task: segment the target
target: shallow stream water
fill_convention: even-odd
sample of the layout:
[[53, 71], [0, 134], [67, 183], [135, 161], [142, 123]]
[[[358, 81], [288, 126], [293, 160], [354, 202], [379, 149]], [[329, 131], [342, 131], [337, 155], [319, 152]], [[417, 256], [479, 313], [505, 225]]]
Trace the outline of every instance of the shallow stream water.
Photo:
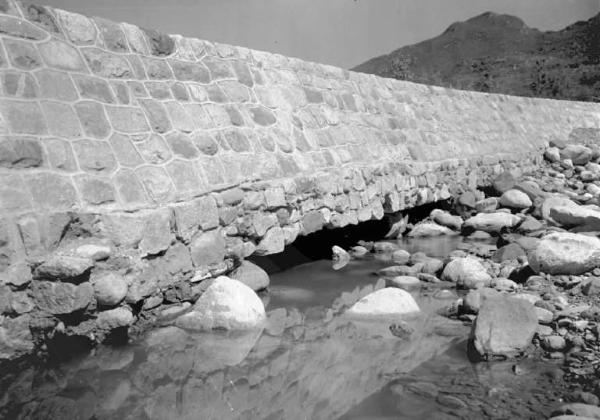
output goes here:
[[[375, 288], [378, 278], [372, 273], [392, 263], [370, 255], [365, 260], [355, 260], [338, 272], [331, 269], [331, 261], [321, 260], [301, 265], [272, 275], [270, 291], [263, 296], [270, 321], [264, 330], [247, 333], [210, 332], [192, 334], [171, 326], [155, 329], [141, 339], [121, 347], [101, 346], [89, 354], [56, 366], [30, 367], [17, 375], [12, 383], [0, 392], [0, 413], [8, 418], [71, 419], [366, 419], [479, 418], [483, 416], [503, 418], [504, 413], [494, 401], [510, 396], [515, 399], [523, 390], [540, 386], [538, 380], [507, 391], [503, 386], [518, 383], [510, 365], [498, 364], [495, 372], [473, 365], [466, 359], [465, 342], [469, 327], [437, 315], [435, 311], [457, 299], [454, 293], [441, 295], [434, 290], [414, 294], [423, 312], [418, 316], [386, 322], [360, 322], [348, 319], [343, 314], [344, 309]], [[431, 256], [443, 257], [458, 246], [459, 238], [409, 240], [400, 244], [410, 252], [424, 251]], [[389, 325], [401, 321], [406, 334], [399, 337], [390, 333]], [[525, 402], [509, 412], [515, 418], [528, 406]], [[526, 418], [537, 418], [540, 404], [534, 401], [535, 409]]]

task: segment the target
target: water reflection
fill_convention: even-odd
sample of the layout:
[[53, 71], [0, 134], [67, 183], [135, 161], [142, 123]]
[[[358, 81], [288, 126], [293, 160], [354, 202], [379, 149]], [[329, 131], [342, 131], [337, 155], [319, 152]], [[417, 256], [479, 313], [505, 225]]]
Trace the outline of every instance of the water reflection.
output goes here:
[[[25, 395], [16, 396], [12, 403], [22, 402], [20, 418], [124, 418], [239, 419], [244, 418], [329, 419], [338, 417], [369, 395], [385, 386], [393, 375], [409, 371], [447, 347], [453, 338], [451, 334], [435, 334], [435, 330], [451, 322], [427, 313], [407, 320], [412, 334], [403, 340], [391, 334], [388, 324], [351, 321], [337, 315], [330, 321], [310, 320], [297, 311], [285, 311], [266, 330], [247, 333], [189, 333], [175, 327], [167, 327], [154, 331], [141, 343], [121, 349], [99, 348], [94, 356], [44, 373], [42, 377], [35, 375], [27, 386], [30, 402]], [[52, 381], [43, 383], [50, 376]]]
[[152, 331], [142, 340], [122, 348], [100, 347], [93, 354], [56, 367], [30, 368], [19, 375], [7, 390], [1, 392], [0, 417], [46, 419], [333, 419], [339, 417], [404, 373], [412, 370], [435, 355], [447, 349], [457, 336], [464, 336], [466, 328], [436, 314], [436, 310], [448, 302], [427, 296], [416, 296], [423, 314], [403, 320], [410, 334], [400, 337], [390, 332], [390, 322], [358, 322], [342, 316], [344, 309], [380, 285], [371, 273], [387, 264], [373, 259], [352, 264], [340, 271], [331, 270], [329, 261], [317, 261], [274, 275], [268, 306], [269, 316], [265, 330], [246, 333], [213, 332], [209, 333], [192, 333], [170, 326]]

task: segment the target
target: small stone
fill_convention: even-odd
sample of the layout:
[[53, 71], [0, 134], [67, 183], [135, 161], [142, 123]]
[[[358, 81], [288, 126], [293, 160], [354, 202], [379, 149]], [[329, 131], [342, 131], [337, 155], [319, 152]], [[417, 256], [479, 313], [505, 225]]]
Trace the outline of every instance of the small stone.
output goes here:
[[30, 322], [31, 318], [28, 314], [14, 318], [4, 317], [0, 317], [0, 360], [9, 359], [15, 359], [21, 356], [28, 354], [33, 351], [34, 347], [33, 337], [30, 328]]
[[131, 78], [133, 73], [127, 60], [121, 56], [94, 48], [84, 48], [84, 55], [93, 73], [99, 76], [107, 78]]
[[40, 67], [42, 64], [42, 60], [38, 52], [33, 43], [8, 39], [5, 39], [5, 45], [11, 61], [15, 67], [25, 70], [31, 70]]
[[230, 273], [229, 277], [241, 282], [255, 291], [259, 291], [267, 288], [270, 283], [270, 278], [266, 271], [250, 261], [243, 261], [241, 265], [232, 272]]
[[166, 110], [162, 103], [153, 99], [138, 99], [138, 101], [143, 108], [150, 123], [152, 129], [159, 133], [165, 133], [171, 129], [171, 122]]
[[170, 202], [173, 200], [176, 194], [176, 190], [171, 179], [163, 167], [159, 167], [146, 165], [138, 168], [135, 171], [149, 198], [153, 203], [160, 204]]
[[152, 54], [156, 56], [167, 56], [173, 53], [175, 49], [175, 43], [173, 39], [169, 35], [160, 33], [154, 30], [141, 29], [145, 32], [151, 49]]
[[31, 134], [38, 135], [47, 133], [47, 125], [39, 104], [32, 102], [27, 102], [3, 100], [0, 109], [3, 117], [13, 133], [22, 134]]
[[96, 37], [96, 30], [90, 19], [85, 16], [78, 14], [65, 11], [59, 9], [55, 9], [59, 19], [62, 23], [63, 30], [64, 30], [70, 40], [77, 44], [92, 44]]
[[494, 197], [490, 197], [483, 200], [481, 200], [475, 203], [475, 208], [478, 213], [490, 213], [496, 211], [497, 208], [499, 203], [498, 198]]
[[334, 270], [338, 270], [342, 268], [348, 264], [350, 260], [350, 255], [342, 248], [337, 246], [333, 246], [332, 249], [333, 256], [332, 258], [333, 262], [333, 266], [332, 266]]
[[80, 168], [86, 172], [97, 173], [107, 173], [111, 172], [116, 168], [117, 162], [109, 143], [99, 140], [88, 140], [86, 139], [73, 142], [73, 146]]
[[39, 45], [39, 49], [42, 56], [47, 65], [61, 70], [76, 71], [82, 71], [85, 67], [83, 61], [77, 49], [71, 45], [60, 41], [52, 40]]
[[39, 142], [30, 138], [11, 137], [7, 138], [0, 138], [0, 167], [13, 168], [29, 168], [38, 167], [43, 165], [43, 151]]
[[34, 281], [32, 287], [32, 292], [34, 301], [37, 307], [43, 311], [56, 315], [67, 314], [86, 308], [92, 302], [94, 293], [93, 288], [89, 282], [76, 285], [69, 283], [41, 281]]
[[64, 255], [59, 255], [52, 256], [37, 268], [35, 272], [37, 277], [43, 277], [63, 280], [67, 281], [81, 276], [93, 267], [93, 262], [90, 258], [86, 258]]
[[414, 227], [408, 234], [409, 237], [428, 237], [444, 235], [452, 235], [457, 233], [445, 226], [439, 225], [437, 223], [429, 222], [421, 222]]
[[106, 106], [106, 111], [114, 129], [126, 133], [139, 133], [148, 131], [150, 128], [142, 110], [138, 108], [118, 106]]
[[481, 213], [466, 220], [463, 226], [466, 228], [470, 228], [483, 231], [490, 233], [496, 233], [501, 231], [502, 229], [515, 227], [517, 225], [521, 222], [521, 218], [519, 216], [501, 212], [495, 212], [493, 213]]
[[268, 126], [276, 123], [278, 121], [272, 111], [267, 108], [263, 107], [257, 107], [249, 109], [255, 122], [259, 125], [264, 126]]
[[[104, 138], [109, 135], [111, 129], [101, 104], [90, 101], [82, 101], [75, 104], [75, 110], [78, 116], [84, 131], [87, 136], [98, 138]], [[94, 157], [90, 155], [88, 158], [92, 159]]]
[[569, 144], [564, 148], [560, 150], [560, 158], [563, 160], [567, 159], [572, 161], [573, 165], [584, 165], [588, 163], [591, 159], [592, 153], [591, 149], [583, 145]]
[[0, 17], [0, 33], [9, 35], [18, 38], [34, 40], [41, 40], [47, 37], [47, 34], [42, 30], [36, 26], [26, 21], [5, 15]]
[[392, 262], [398, 265], [405, 265], [409, 262], [411, 255], [407, 251], [400, 249], [393, 251], [391, 257]]
[[279, 227], [273, 227], [268, 230], [263, 238], [257, 246], [256, 251], [255, 250], [256, 255], [267, 255], [279, 253], [283, 251], [285, 247], [285, 240], [283, 230]]
[[74, 178], [84, 202], [91, 205], [100, 205], [110, 203], [116, 201], [115, 192], [111, 181], [109, 178], [85, 175], [79, 175]]
[[518, 288], [518, 284], [513, 281], [509, 279], [503, 278], [499, 278], [492, 280], [491, 285], [494, 289], [501, 291], [511, 291], [519, 289]]
[[112, 251], [111, 247], [109, 245], [99, 244], [95, 244], [91, 243], [78, 246], [75, 251], [76, 255], [83, 258], [89, 258], [95, 261], [105, 260], [111, 255]]
[[441, 279], [445, 281], [450, 281], [457, 284], [458, 287], [470, 289], [474, 289], [489, 285], [491, 281], [491, 277], [478, 260], [471, 258], [456, 258], [447, 264], [443, 271]]
[[200, 267], [222, 262], [225, 257], [225, 240], [218, 230], [214, 230], [209, 232], [200, 232], [193, 237], [191, 241], [190, 248], [191, 257], [195, 267]]
[[515, 176], [509, 171], [505, 171], [497, 176], [493, 181], [493, 186], [496, 191], [500, 194], [502, 194], [509, 190], [513, 188], [516, 182]]
[[97, 317], [96, 322], [96, 326], [101, 330], [107, 331], [111, 331], [117, 328], [127, 327], [133, 324], [134, 320], [134, 317], [131, 311], [128, 307], [121, 307], [109, 310], [100, 312]]
[[350, 251], [351, 255], [357, 258], [363, 257], [364, 256], [369, 253], [369, 250], [366, 248], [362, 246], [353, 246]]
[[172, 215], [170, 209], [157, 209], [144, 217], [143, 227], [138, 247], [143, 256], [148, 255], [156, 255], [170, 248], [173, 239], [173, 235], [171, 231], [171, 219]]
[[582, 290], [583, 294], [587, 296], [595, 296], [599, 294], [600, 294], [600, 278], [596, 277], [593, 277], [583, 285]]
[[188, 159], [194, 159], [199, 155], [198, 150], [190, 139], [186, 134], [178, 132], [168, 134], [165, 138], [170, 147], [174, 154], [183, 158]]
[[492, 254], [492, 260], [495, 262], [500, 263], [504, 261], [511, 260], [516, 260], [518, 257], [526, 255], [525, 250], [521, 246], [516, 243], [511, 243], [500, 248]]
[[12, 292], [10, 295], [10, 305], [13, 313], [15, 313], [19, 315], [31, 312], [34, 308], [34, 303], [29, 296], [27, 292], [23, 291], [24, 292]]
[[546, 149], [544, 153], [544, 157], [548, 162], [552, 163], [556, 163], [560, 162], [561, 158], [560, 157], [560, 150], [555, 147], [551, 147]]
[[206, 84], [210, 82], [210, 75], [208, 69], [203, 65], [197, 62], [193, 63], [189, 63], [181, 61], [170, 60], [170, 64], [176, 79], [182, 81], [189, 81], [201, 83]]
[[2, 272], [0, 272], [0, 284], [8, 284], [17, 287], [21, 287], [26, 285], [30, 283], [32, 279], [31, 269], [27, 263], [23, 262], [19, 262], [12, 264]]
[[51, 210], [69, 210], [76, 206], [77, 201], [77, 197], [75, 189], [70, 178], [55, 174], [45, 173], [33, 174], [26, 181], [28, 187], [31, 192], [35, 202], [41, 208]]
[[96, 300], [100, 305], [111, 306], [115, 306], [123, 300], [127, 294], [128, 289], [128, 285], [124, 278], [118, 274], [110, 272], [106, 272], [98, 275], [93, 275], [91, 281], [94, 289]]
[[74, 79], [82, 98], [91, 99], [110, 104], [115, 102], [115, 98], [108, 84], [108, 82], [100, 78], [84, 75], [76, 75]]
[[510, 189], [502, 194], [500, 198], [500, 204], [503, 206], [516, 209], [526, 209], [534, 205], [528, 195], [521, 191], [516, 189]]
[[536, 306], [535, 305], [535, 309], [539, 323], [545, 324], [549, 324], [553, 321], [554, 317], [554, 314], [549, 310]]
[[459, 216], [454, 216], [449, 213], [439, 209], [434, 209], [430, 214], [430, 216], [434, 221], [440, 225], [456, 230], [460, 230], [462, 226], [463, 222], [462, 218]]
[[560, 336], [556, 335], [548, 335], [543, 338], [542, 343], [545, 350], [553, 352], [554, 351], [563, 351], [566, 347], [566, 342], [564, 338]]

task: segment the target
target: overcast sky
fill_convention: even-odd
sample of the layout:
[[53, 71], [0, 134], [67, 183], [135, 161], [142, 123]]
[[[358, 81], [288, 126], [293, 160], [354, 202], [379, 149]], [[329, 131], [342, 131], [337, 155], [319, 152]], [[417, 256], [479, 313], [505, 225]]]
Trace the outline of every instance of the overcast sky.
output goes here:
[[558, 30], [578, 20], [586, 20], [600, 12], [600, 0], [35, 0], [35, 2], [85, 14], [101, 16], [167, 32], [274, 52], [305, 59], [350, 68], [372, 57], [387, 53], [402, 46], [425, 40], [441, 33], [452, 23], [489, 11], [520, 16], [529, 26], [544, 30]]

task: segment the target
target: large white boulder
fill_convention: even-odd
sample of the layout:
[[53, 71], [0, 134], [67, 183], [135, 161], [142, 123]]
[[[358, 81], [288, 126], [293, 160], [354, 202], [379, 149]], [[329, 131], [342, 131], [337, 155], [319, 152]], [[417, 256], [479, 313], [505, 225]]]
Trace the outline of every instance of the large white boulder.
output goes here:
[[348, 309], [346, 313], [348, 316], [363, 318], [391, 317], [409, 314], [419, 312], [420, 308], [410, 293], [401, 289], [393, 287], [386, 287], [371, 293], [361, 299]]
[[447, 264], [444, 269], [441, 276], [442, 280], [456, 283], [458, 287], [468, 289], [475, 289], [490, 285], [492, 279], [490, 275], [479, 261], [473, 258], [465, 257], [467, 258], [458, 258], [454, 259]]
[[528, 259], [530, 267], [537, 273], [542, 272], [552, 274], [559, 274], [578, 275], [592, 270], [597, 267], [600, 267], [600, 239], [586, 235], [563, 232], [556, 232], [545, 236], [539, 242], [536, 248], [529, 252]]
[[494, 212], [492, 213], [480, 213], [466, 220], [463, 227], [471, 228], [477, 230], [488, 232], [498, 232], [505, 228], [513, 228], [521, 222], [521, 217], [509, 213], [501, 212]]
[[260, 298], [251, 288], [239, 281], [222, 276], [214, 280], [195, 304], [192, 311], [181, 316], [176, 320], [175, 325], [182, 328], [192, 330], [209, 330], [213, 329], [244, 330], [262, 327], [266, 317], [265, 308]]

